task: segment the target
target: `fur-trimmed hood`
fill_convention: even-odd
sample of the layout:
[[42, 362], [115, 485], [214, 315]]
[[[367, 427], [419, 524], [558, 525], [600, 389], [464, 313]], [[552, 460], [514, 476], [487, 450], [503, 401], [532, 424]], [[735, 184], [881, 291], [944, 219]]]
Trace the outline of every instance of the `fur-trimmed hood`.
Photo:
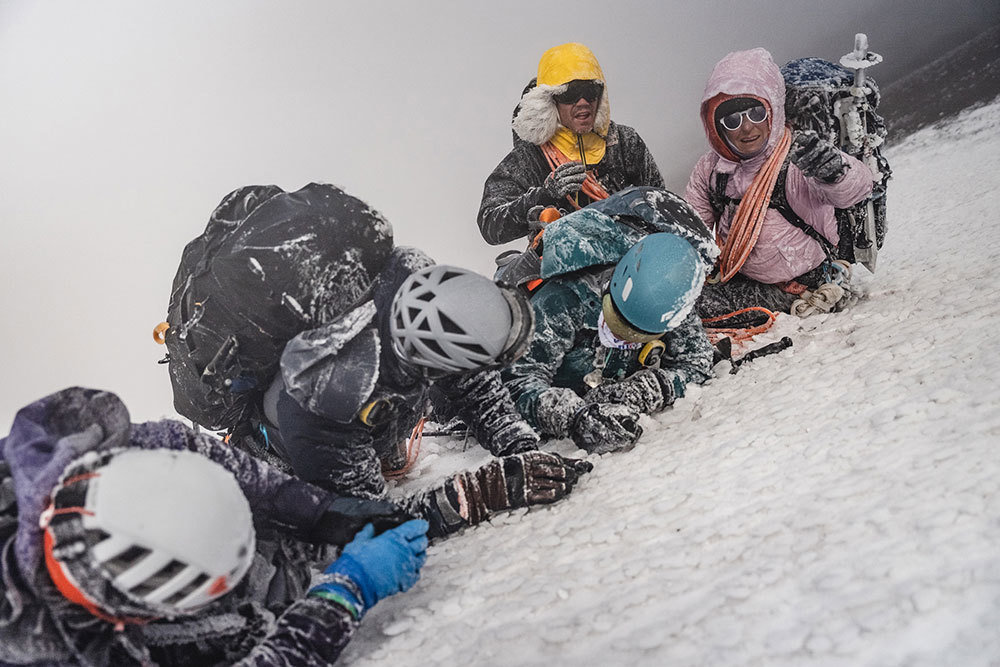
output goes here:
[[540, 60], [536, 85], [530, 88], [522, 95], [518, 110], [512, 122], [513, 129], [519, 138], [536, 145], [542, 145], [551, 139], [560, 125], [554, 96], [566, 91], [569, 82], [579, 79], [600, 81], [605, 86], [596, 114], [594, 132], [602, 138], [606, 136], [610, 123], [610, 110], [607, 83], [596, 58], [587, 46], [576, 43], [569, 43], [548, 49]]

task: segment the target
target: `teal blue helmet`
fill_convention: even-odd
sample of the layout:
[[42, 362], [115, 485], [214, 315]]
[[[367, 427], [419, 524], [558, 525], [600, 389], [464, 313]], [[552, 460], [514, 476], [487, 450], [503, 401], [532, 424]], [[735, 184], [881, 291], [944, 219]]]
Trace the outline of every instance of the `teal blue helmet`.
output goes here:
[[633, 246], [617, 264], [603, 299], [602, 307], [605, 321], [613, 334], [623, 340], [639, 343], [651, 341], [680, 325], [692, 310], [704, 284], [707, 268], [695, 248], [685, 239], [673, 233], [656, 233], [645, 237]]

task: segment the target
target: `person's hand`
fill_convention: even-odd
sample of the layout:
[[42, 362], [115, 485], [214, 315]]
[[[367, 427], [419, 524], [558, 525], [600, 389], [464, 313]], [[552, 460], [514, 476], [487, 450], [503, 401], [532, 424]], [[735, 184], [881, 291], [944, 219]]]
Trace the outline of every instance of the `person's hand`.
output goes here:
[[550, 173], [546, 178], [542, 187], [552, 198], [559, 199], [577, 192], [581, 189], [586, 178], [586, 169], [582, 162], [574, 161], [562, 164]]
[[343, 546], [352, 540], [366, 524], [372, 524], [375, 536], [415, 518], [391, 502], [384, 500], [374, 500], [351, 497], [335, 497], [329, 504], [313, 528], [309, 536], [313, 541], [339, 546]]
[[560, 438], [569, 436], [574, 416], [584, 407], [584, 400], [571, 389], [563, 387], [551, 387], [539, 394], [535, 414], [539, 428], [543, 434]]
[[579, 459], [566, 458], [554, 453], [534, 451], [493, 460], [475, 472], [485, 504], [490, 511], [520, 508], [540, 504], [553, 503], [569, 494], [581, 475], [592, 470], [592, 463]]
[[668, 374], [661, 369], [655, 368], [641, 369], [629, 377], [617, 382], [605, 382], [593, 388], [585, 397], [586, 403], [610, 403], [623, 405], [638, 413], [652, 414], [672, 405], [675, 399], [675, 393]]
[[572, 425], [571, 432], [572, 437], [577, 446], [591, 453], [601, 454], [614, 451], [629, 451], [644, 431], [638, 423], [639, 414], [625, 405], [609, 403], [589, 403], [577, 413]]
[[326, 598], [341, 604], [358, 619], [380, 600], [399, 592], [409, 590], [419, 578], [419, 571], [426, 560], [428, 522], [421, 520], [412, 520], [376, 536], [373, 524], [366, 525], [344, 549], [340, 557], [328, 566], [320, 578], [321, 582], [308, 591], [310, 596]]
[[820, 137], [815, 131], [808, 130], [797, 133], [789, 152], [791, 162], [797, 166], [805, 176], [814, 178], [827, 183], [832, 183], [838, 181], [846, 171], [849, 165], [844, 161], [842, 152], [834, 145]]

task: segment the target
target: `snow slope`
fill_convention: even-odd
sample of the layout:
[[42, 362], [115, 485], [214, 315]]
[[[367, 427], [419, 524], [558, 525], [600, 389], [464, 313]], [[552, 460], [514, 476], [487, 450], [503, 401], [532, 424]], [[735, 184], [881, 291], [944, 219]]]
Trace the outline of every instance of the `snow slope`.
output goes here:
[[[859, 268], [865, 298], [848, 312], [799, 320], [784, 315], [761, 343], [789, 334], [795, 347], [696, 389], [669, 411], [645, 422], [646, 433], [634, 451], [600, 457], [572, 497], [554, 507], [512, 514], [433, 546], [421, 580], [411, 592], [384, 601], [369, 614], [342, 660], [351, 665], [964, 665], [1000, 665], [1000, 344], [1000, 313], [998, 212], [1000, 203], [1000, 99], [944, 125], [923, 129], [889, 152], [895, 174], [890, 190], [890, 231], [875, 278]], [[418, 474], [404, 489], [416, 488], [485, 458], [478, 447], [463, 451], [461, 441], [438, 440], [425, 444]]]

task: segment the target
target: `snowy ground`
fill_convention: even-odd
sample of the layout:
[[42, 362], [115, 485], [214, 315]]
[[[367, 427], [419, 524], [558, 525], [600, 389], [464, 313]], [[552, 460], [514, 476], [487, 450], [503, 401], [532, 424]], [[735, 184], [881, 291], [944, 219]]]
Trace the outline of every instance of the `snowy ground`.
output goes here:
[[[1000, 233], [1000, 100], [945, 126], [922, 130], [891, 151], [890, 232], [874, 278], [859, 268], [867, 296], [849, 312], [800, 320], [784, 316], [761, 343], [789, 334], [795, 347], [693, 391], [669, 412], [644, 422], [647, 432], [633, 452], [601, 457], [570, 499], [550, 508], [510, 515], [431, 547], [421, 581], [411, 592], [384, 601], [368, 615], [342, 661], [354, 665], [964, 665], [1000, 665], [1000, 348], [996, 337], [1000, 328]], [[462, 442], [442, 440], [425, 443], [418, 475], [405, 486], [413, 489], [484, 458], [478, 448], [462, 451]]]

